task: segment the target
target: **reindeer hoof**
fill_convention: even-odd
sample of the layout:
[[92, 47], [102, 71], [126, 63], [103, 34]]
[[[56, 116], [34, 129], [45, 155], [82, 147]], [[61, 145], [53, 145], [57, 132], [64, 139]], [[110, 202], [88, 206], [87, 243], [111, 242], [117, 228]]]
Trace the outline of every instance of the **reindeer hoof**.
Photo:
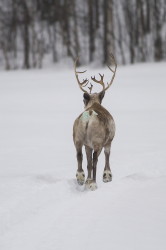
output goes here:
[[85, 184], [87, 189], [91, 189], [89, 190], [93, 191], [97, 189], [97, 185], [96, 182], [95, 182], [91, 179], [87, 179]]
[[112, 181], [112, 174], [110, 170], [105, 170], [103, 174], [103, 182], [106, 182], [104, 183]]
[[95, 191], [97, 188], [97, 184], [95, 182], [91, 182], [93, 183], [90, 183], [89, 188], [91, 191]]
[[77, 182], [79, 185], [83, 185], [85, 181], [85, 176], [84, 171], [78, 172], [77, 170], [76, 176]]
[[93, 180], [91, 178], [87, 178], [85, 184], [85, 185], [88, 189], [90, 184]]

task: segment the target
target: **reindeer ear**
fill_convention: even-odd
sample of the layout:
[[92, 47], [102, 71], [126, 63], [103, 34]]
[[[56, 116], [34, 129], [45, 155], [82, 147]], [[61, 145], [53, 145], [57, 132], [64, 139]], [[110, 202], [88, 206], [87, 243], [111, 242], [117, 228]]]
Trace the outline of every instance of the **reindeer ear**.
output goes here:
[[89, 101], [90, 99], [90, 95], [88, 93], [84, 93], [83, 96], [86, 101]]
[[83, 96], [84, 100], [83, 100], [85, 107], [88, 105], [90, 99], [90, 95], [88, 93], [84, 93]]
[[105, 95], [105, 91], [104, 90], [99, 93], [99, 98], [100, 102], [102, 102], [102, 98], [103, 99]]

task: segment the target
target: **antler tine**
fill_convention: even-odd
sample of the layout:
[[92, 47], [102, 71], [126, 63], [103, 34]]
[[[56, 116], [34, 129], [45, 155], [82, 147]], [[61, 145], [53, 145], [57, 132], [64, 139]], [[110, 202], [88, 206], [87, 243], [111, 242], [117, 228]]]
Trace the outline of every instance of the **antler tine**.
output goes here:
[[107, 88], [106, 86], [105, 91], [111, 86], [115, 77], [117, 66], [116, 60], [115, 59], [112, 53], [110, 53], [110, 56], [113, 61], [114, 65], [115, 65], [115, 69], [114, 70], [108, 65], [107, 64], [108, 68], [112, 71], [110, 72], [113, 72], [113, 75], [111, 79], [110, 83], [108, 83]]
[[103, 81], [104, 75], [105, 74], [101, 75], [99, 72], [99, 74], [101, 78], [100, 80], [97, 80], [94, 75], [94, 77], [91, 77], [92, 80], [97, 83], [103, 86], [103, 91], [105, 89], [105, 85]]
[[[86, 87], [88, 85], [89, 81], [87, 78], [86, 79], [83, 79], [83, 82], [81, 84], [82, 87]], [[84, 84], [85, 84], [85, 85]], [[84, 85], [84, 86], [83, 85]]]
[[84, 78], [82, 82], [81, 83], [78, 77], [78, 74], [83, 73], [84, 73], [88, 70], [82, 71], [76, 71], [77, 62], [79, 58], [80, 57], [77, 57], [74, 64], [75, 74], [78, 84], [81, 90], [85, 93], [87, 93], [87, 91], [82, 88], [88, 85], [86, 84], [90, 83], [89, 82], [87, 78], [85, 80]]
[[89, 87], [88, 87], [90, 91], [90, 95], [91, 94], [93, 87], [93, 86], [90, 82], [91, 86]]
[[108, 64], [107, 67], [114, 73], [116, 71], [117, 65], [116, 61], [113, 54], [111, 53], [110, 52], [110, 57], [113, 61], [115, 66], [115, 70], [114, 71]]
[[85, 73], [87, 70], [83, 71], [77, 71], [76, 73], [80, 74], [81, 73]]

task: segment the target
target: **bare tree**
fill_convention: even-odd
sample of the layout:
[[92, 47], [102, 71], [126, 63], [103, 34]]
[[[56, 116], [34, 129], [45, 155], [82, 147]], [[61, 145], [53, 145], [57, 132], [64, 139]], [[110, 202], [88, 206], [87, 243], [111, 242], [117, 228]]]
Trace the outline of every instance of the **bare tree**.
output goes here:
[[94, 59], [95, 45], [95, 32], [94, 17], [94, 1], [92, 0], [90, 1], [88, 1], [88, 11], [89, 27], [89, 60], [91, 63]]

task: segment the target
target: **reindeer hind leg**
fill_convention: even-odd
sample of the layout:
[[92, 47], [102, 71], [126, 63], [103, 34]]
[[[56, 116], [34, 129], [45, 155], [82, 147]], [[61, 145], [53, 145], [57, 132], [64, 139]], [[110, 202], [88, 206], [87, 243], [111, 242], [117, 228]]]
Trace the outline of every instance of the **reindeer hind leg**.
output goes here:
[[110, 154], [111, 142], [110, 144], [105, 146], [104, 148], [105, 158], [105, 166], [103, 174], [103, 182], [106, 182], [104, 183], [112, 181], [112, 175], [110, 167], [109, 158], [110, 158]]
[[93, 151], [90, 147], [86, 146], [85, 147], [86, 154], [87, 160], [87, 166], [88, 174], [87, 179], [85, 183], [88, 188], [89, 184], [92, 180], [92, 171], [93, 167], [92, 162], [92, 151]]
[[82, 145], [80, 143], [76, 143], [76, 147], [77, 157], [78, 168], [76, 174], [77, 183], [80, 185], [83, 185], [85, 180], [85, 175], [84, 171], [82, 167], [83, 156], [82, 151]]

